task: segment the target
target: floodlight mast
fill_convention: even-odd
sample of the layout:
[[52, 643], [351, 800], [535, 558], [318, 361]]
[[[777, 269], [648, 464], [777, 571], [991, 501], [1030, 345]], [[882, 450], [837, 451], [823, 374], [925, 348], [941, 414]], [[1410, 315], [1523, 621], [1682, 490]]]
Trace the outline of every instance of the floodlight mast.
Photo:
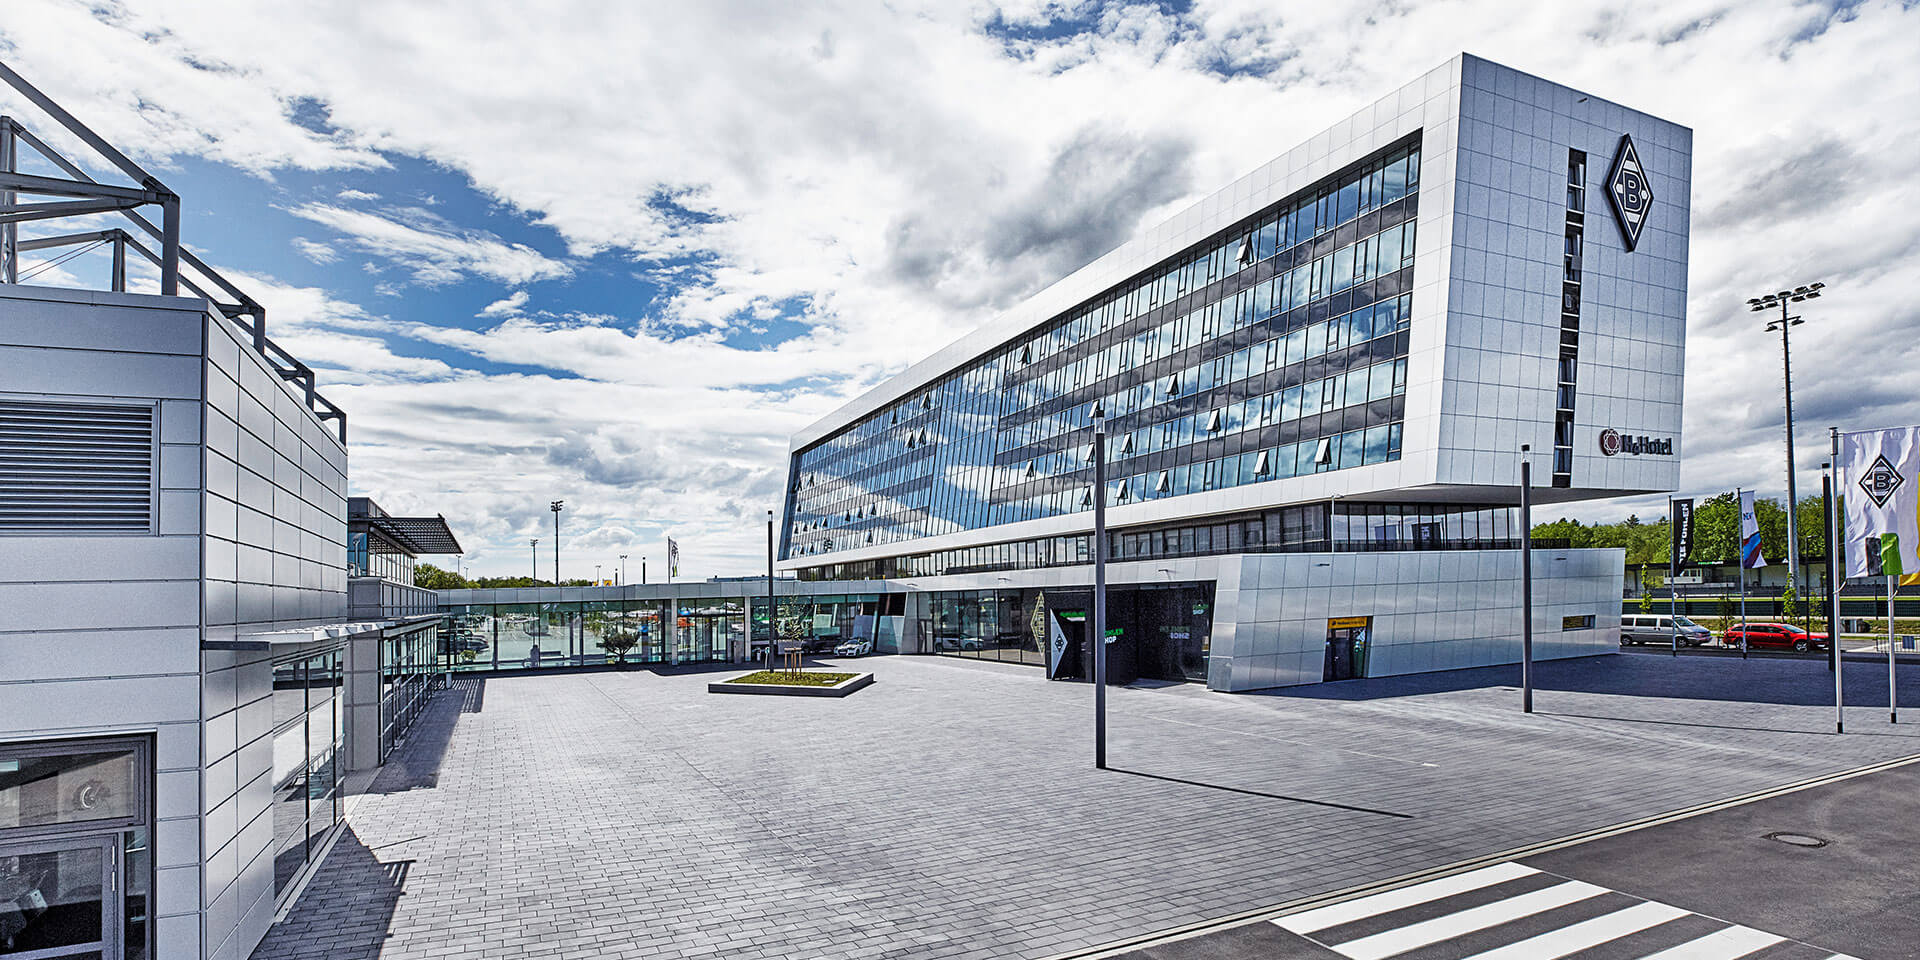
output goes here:
[[1777, 306], [1780, 311], [1780, 319], [1767, 321], [1766, 332], [1780, 332], [1782, 345], [1785, 424], [1785, 447], [1788, 502], [1786, 511], [1788, 548], [1788, 579], [1797, 597], [1803, 593], [1799, 575], [1798, 506], [1795, 455], [1789, 330], [1805, 322], [1802, 318], [1788, 316], [1789, 304], [1819, 298], [1826, 285], [1822, 282], [1814, 282], [1791, 290], [1768, 294], [1747, 300], [1751, 312], [1769, 312]]

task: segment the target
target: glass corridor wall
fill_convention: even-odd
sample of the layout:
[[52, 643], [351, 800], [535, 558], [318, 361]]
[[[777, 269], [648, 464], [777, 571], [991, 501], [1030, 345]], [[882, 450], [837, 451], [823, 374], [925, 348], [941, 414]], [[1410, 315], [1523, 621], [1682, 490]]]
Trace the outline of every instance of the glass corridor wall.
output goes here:
[[467, 605], [442, 608], [448, 615], [441, 632], [440, 651], [455, 671], [491, 671], [607, 664], [613, 657], [604, 643], [635, 641], [625, 656], [627, 662], [652, 663], [723, 662], [747, 656], [747, 597], [683, 598], [676, 602], [661, 600], [629, 600]]

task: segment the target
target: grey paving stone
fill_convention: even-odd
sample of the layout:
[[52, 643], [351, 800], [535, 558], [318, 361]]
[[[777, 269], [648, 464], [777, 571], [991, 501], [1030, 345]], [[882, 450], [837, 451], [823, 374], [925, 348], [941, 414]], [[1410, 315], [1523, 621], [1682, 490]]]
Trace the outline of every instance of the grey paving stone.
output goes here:
[[[1536, 715], [1520, 715], [1512, 668], [1329, 685], [1267, 695], [1220, 696], [1192, 686], [1113, 691], [1109, 772], [1091, 768], [1090, 687], [1046, 682], [1031, 668], [933, 658], [869, 658], [879, 683], [844, 701], [708, 696], [705, 676], [625, 672], [482, 679], [485, 696], [439, 696], [354, 811], [349, 829], [293, 910], [254, 954], [258, 960], [310, 957], [1040, 957], [1323, 892], [1920, 751], [1920, 727], [1889, 727], [1879, 706], [1850, 709], [1848, 735], [1832, 735], [1831, 678], [1819, 662], [1621, 656], [1540, 664]], [[1850, 698], [1884, 705], [1884, 670], [1849, 664]], [[1902, 696], [1920, 704], [1920, 681]]]

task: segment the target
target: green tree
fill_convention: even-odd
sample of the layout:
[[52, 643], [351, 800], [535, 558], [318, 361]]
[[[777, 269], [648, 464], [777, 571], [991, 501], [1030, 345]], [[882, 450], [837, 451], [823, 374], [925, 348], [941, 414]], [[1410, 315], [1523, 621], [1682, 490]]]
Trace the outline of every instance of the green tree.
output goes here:
[[637, 646], [639, 638], [637, 630], [626, 628], [610, 628], [602, 635], [597, 644], [609, 654], [615, 657], [616, 667], [624, 667], [625, 656]]
[[440, 568], [430, 563], [422, 562], [415, 565], [414, 576], [414, 585], [421, 588], [437, 590], [470, 588], [473, 584], [458, 573]]

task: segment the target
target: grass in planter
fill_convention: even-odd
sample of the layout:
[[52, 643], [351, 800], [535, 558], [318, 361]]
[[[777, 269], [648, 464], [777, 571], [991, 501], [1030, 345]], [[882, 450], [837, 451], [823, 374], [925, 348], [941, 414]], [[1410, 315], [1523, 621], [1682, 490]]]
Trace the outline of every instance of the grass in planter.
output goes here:
[[858, 674], [827, 672], [808, 672], [796, 673], [777, 671], [760, 671], [725, 681], [732, 683], [831, 687], [854, 677]]

